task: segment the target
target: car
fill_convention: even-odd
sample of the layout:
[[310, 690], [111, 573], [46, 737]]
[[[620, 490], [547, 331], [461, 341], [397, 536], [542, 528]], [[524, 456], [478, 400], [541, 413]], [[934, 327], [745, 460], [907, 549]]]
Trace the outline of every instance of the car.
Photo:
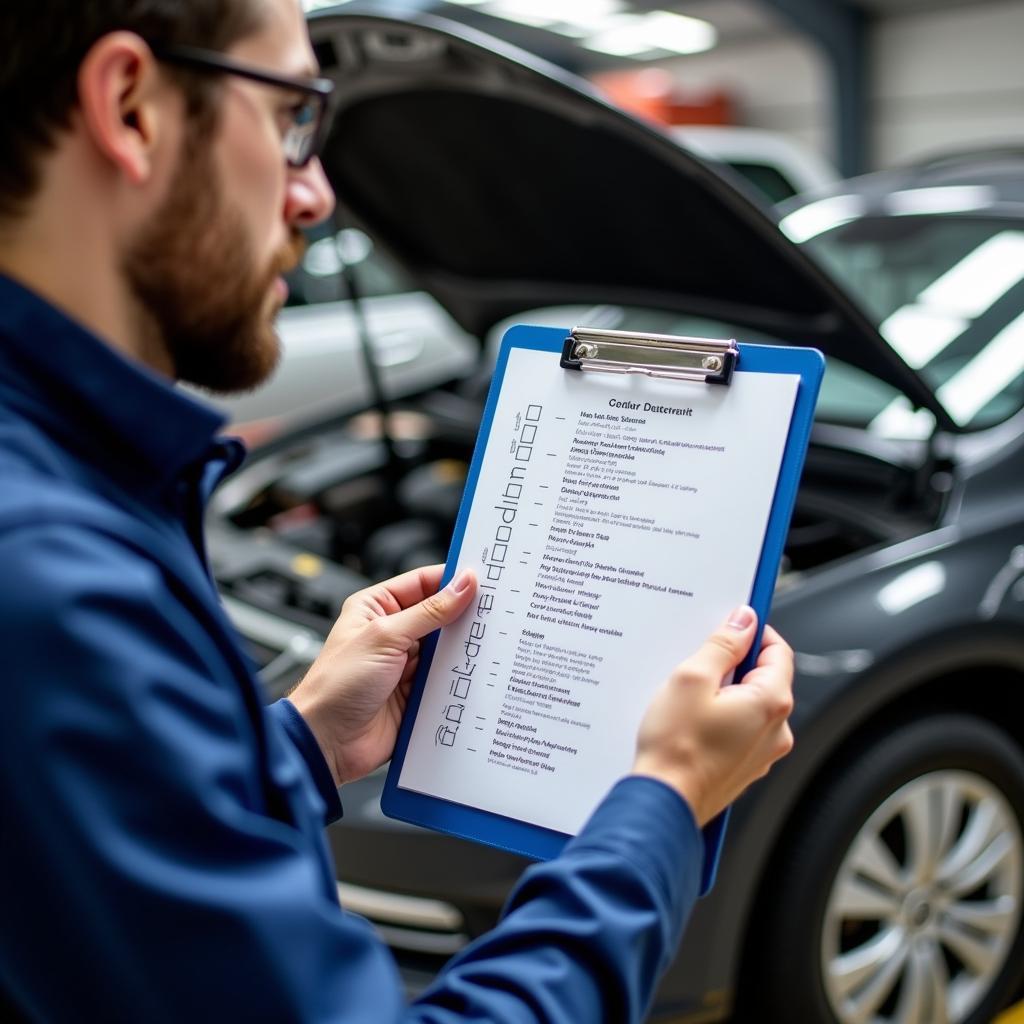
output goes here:
[[748, 127], [728, 125], [681, 125], [668, 128], [670, 136], [685, 148], [742, 178], [769, 207], [800, 196], [826, 191], [838, 181], [840, 176], [834, 167], [820, 154], [782, 133]]
[[307, 247], [300, 266], [286, 276], [290, 294], [277, 324], [283, 354], [271, 382], [257, 390], [227, 397], [219, 396], [212, 400], [230, 420], [234, 431], [250, 442], [264, 442], [279, 433], [332, 414], [356, 413], [374, 405], [379, 388], [392, 397], [400, 397], [472, 372], [479, 355], [478, 345], [438, 302], [415, 285], [396, 262], [374, 245], [372, 237], [361, 228], [333, 223], [306, 232]]
[[[208, 524], [211, 565], [226, 605], [274, 697], [288, 691], [315, 656], [345, 596], [369, 583], [445, 556], [486, 394], [496, 338], [508, 322], [590, 326], [815, 346], [829, 363], [770, 618], [796, 649], [795, 751], [735, 804], [714, 890], [699, 903], [653, 1006], [651, 1019], [816, 1024], [985, 1024], [1014, 996], [1024, 970], [1024, 719], [1012, 712], [1024, 669], [1024, 162], [1013, 156], [893, 172], [848, 182], [775, 218], [665, 136], [610, 106], [570, 75], [436, 16], [373, 16], [351, 4], [316, 12], [309, 24], [321, 63], [341, 87], [323, 163], [342, 200], [344, 227], [363, 231], [475, 341], [473, 369], [354, 414], [338, 413], [275, 436], [214, 493]], [[410, 993], [425, 985], [448, 956], [492, 925], [524, 859], [383, 817], [380, 772], [344, 788], [345, 817], [329, 831], [343, 903], [369, 917], [393, 949]]]

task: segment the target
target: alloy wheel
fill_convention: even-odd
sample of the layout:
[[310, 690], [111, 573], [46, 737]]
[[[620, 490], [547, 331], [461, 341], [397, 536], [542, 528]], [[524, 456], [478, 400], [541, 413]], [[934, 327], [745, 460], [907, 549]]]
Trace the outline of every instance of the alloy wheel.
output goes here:
[[963, 770], [943, 770], [924, 775], [905, 784], [884, 801], [862, 826], [844, 856], [828, 896], [820, 944], [825, 993], [836, 1019], [844, 1024], [956, 1024], [965, 1020], [984, 998], [1004, 966], [1019, 929], [1022, 907], [1024, 840], [1014, 812], [1004, 795], [983, 776]]

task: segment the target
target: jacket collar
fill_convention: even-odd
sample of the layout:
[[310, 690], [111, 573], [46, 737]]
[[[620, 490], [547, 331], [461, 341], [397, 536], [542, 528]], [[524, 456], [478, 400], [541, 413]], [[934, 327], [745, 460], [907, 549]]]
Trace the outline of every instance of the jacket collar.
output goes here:
[[73, 319], [9, 277], [0, 275], [0, 399], [32, 419], [66, 447], [84, 452], [108, 472], [141, 491], [162, 490], [169, 482], [210, 454], [215, 434], [226, 421], [218, 412], [185, 394], [165, 379], [125, 357]]

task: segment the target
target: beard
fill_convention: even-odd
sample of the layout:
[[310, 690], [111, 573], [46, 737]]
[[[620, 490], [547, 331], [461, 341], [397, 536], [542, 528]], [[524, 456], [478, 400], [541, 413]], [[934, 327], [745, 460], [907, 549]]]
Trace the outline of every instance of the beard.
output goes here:
[[241, 212], [228, 204], [209, 145], [192, 129], [183, 146], [181, 159], [170, 192], [129, 250], [124, 265], [125, 277], [155, 332], [157, 344], [170, 356], [176, 378], [221, 395], [250, 390], [270, 377], [280, 360], [281, 345], [273, 324], [279, 305], [271, 292], [276, 277], [299, 264], [304, 244], [301, 232], [292, 227], [290, 240], [265, 269], [257, 266]]

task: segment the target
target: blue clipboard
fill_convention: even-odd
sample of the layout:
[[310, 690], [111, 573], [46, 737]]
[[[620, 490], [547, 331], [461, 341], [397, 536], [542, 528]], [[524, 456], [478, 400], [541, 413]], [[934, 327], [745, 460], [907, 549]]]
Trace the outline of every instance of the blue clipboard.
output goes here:
[[[499, 352], [447, 560], [443, 585], [452, 577], [461, 552], [466, 527], [510, 354], [515, 348], [550, 353], [553, 373], [596, 368], [622, 342], [617, 359], [633, 352], [634, 338], [644, 341], [640, 348], [657, 349], [655, 357], [638, 354], [639, 371], [658, 377], [679, 376], [683, 387], [728, 385], [733, 374], [757, 373], [797, 375], [799, 380], [787, 437], [749, 603], [758, 614], [759, 626], [750, 654], [736, 671], [735, 682], [754, 666], [761, 643], [761, 629], [767, 618], [805, 458], [825, 363], [821, 352], [810, 348], [752, 345], [704, 339], [689, 339], [611, 331], [594, 331], [518, 325], [507, 330]], [[390, 817], [537, 859], [557, 857], [571, 835], [401, 787], [399, 781], [437, 641], [436, 632], [423, 642], [418, 670], [381, 797], [381, 810]], [[714, 882], [728, 818], [728, 809], [704, 828], [705, 855], [700, 893], [707, 894]], [[665, 351], [682, 370], [678, 373], [656, 372]], [[593, 366], [580, 366], [591, 359]]]

